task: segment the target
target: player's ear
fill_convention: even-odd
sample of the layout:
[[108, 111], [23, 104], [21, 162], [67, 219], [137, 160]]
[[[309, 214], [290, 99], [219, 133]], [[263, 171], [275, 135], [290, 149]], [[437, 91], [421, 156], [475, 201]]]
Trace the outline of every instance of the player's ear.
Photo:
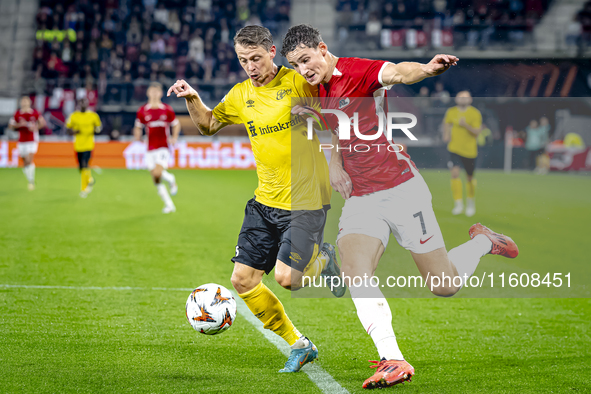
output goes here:
[[318, 45], [318, 51], [319, 49], [323, 57], [324, 56], [325, 56], [328, 51], [328, 47], [327, 46], [324, 42], [320, 42]]
[[273, 59], [276, 55], [276, 47], [274, 44], [269, 50], [270, 58]]

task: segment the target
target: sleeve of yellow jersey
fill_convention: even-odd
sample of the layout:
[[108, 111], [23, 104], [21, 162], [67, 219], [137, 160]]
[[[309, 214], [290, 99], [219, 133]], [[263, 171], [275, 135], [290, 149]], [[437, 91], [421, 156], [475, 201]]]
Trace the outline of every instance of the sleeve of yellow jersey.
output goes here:
[[444, 122], [445, 124], [449, 124], [453, 123], [452, 114], [451, 115], [452, 109], [453, 108], [448, 108], [446, 111], [444, 118]]
[[74, 124], [73, 119], [73, 115], [75, 114], [71, 113], [66, 122], [66, 128], [71, 129], [73, 129]]
[[98, 127], [102, 127], [102, 124], [99, 116], [96, 112], [95, 115], [95, 125], [94, 123], [95, 128]]
[[236, 105], [245, 105], [236, 102], [235, 95], [235, 91], [236, 87], [233, 87], [228, 93], [221, 101], [212, 111], [213, 115], [218, 122], [226, 124], [240, 124], [244, 123], [240, 117], [236, 109]]

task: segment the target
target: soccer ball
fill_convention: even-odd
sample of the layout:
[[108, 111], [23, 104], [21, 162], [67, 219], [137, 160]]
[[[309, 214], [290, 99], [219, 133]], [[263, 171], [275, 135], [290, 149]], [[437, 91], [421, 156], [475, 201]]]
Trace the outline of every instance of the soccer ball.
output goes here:
[[221, 285], [210, 283], [198, 287], [190, 294], [186, 303], [186, 315], [187, 319], [193, 328], [202, 334], [213, 335], [223, 332], [230, 328], [236, 316], [236, 302], [230, 291]]

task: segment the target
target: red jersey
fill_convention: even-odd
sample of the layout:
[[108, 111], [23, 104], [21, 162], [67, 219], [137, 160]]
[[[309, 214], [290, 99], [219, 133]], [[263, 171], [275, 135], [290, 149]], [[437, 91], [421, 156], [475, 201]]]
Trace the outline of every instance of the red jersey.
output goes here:
[[41, 117], [37, 110], [31, 109], [26, 112], [22, 112], [21, 110], [17, 110], [13, 117], [10, 119], [9, 124], [13, 126], [20, 122], [24, 122], [28, 123], [25, 126], [19, 127], [16, 129], [19, 133], [19, 142], [33, 142], [38, 140], [38, 119]]
[[[352, 130], [350, 139], [339, 140], [340, 152], [342, 153], [344, 168], [350, 177], [353, 185], [352, 196], [360, 196], [392, 188], [414, 177], [410, 165], [416, 167], [406, 152], [395, 152], [388, 149], [390, 145], [385, 136], [385, 119], [384, 112], [387, 113], [387, 104], [386, 91], [389, 87], [382, 84], [382, 73], [388, 62], [377, 60], [341, 57], [337, 63], [332, 76], [329, 82], [320, 86], [320, 94], [323, 109], [337, 109], [344, 112], [351, 119], [358, 113], [358, 129], [361, 135], [375, 135], [379, 128], [379, 116], [384, 116], [383, 132], [377, 139], [368, 141], [358, 138]], [[338, 123], [337, 117], [329, 114], [324, 114], [333, 131], [337, 129]], [[367, 146], [372, 147], [365, 152]]]
[[168, 137], [170, 134], [170, 127], [175, 125], [179, 122], [176, 118], [174, 110], [169, 105], [161, 103], [157, 108], [149, 107], [149, 103], [143, 106], [138, 110], [135, 123], [136, 127], [142, 128], [146, 125], [146, 133], [148, 137], [148, 150], [153, 150], [161, 148], [168, 148]]

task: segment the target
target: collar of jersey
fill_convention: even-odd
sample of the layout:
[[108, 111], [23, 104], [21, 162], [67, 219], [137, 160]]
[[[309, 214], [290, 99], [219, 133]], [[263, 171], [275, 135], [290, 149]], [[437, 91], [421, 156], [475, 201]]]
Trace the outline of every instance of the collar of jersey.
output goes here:
[[249, 79], [253, 88], [257, 89], [261, 89], [270, 88], [277, 86], [281, 83], [281, 78], [279, 78], [279, 74], [281, 73], [283, 69], [283, 65], [279, 65], [278, 68], [277, 72], [273, 79], [268, 83], [265, 85], [259, 87], [255, 86], [254, 85], [250, 79]]

